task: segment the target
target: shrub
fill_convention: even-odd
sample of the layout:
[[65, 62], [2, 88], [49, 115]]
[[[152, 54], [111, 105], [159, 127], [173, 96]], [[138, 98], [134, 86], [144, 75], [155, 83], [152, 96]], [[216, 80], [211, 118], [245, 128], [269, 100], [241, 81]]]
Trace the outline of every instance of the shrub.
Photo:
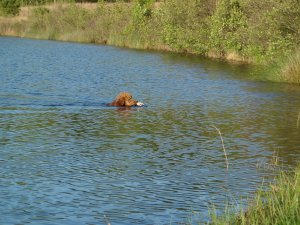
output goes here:
[[2, 12], [2, 14], [7, 15], [17, 15], [19, 13], [20, 9], [20, 1], [18, 0], [0, 0], [0, 12]]
[[237, 52], [241, 54], [244, 47], [246, 43], [245, 44], [243, 37], [247, 26], [247, 22], [240, 0], [222, 0], [217, 3], [216, 10], [211, 18], [211, 22], [210, 43], [211, 49], [216, 51], [222, 56], [228, 53], [233, 52]]
[[138, 23], [143, 22], [146, 18], [151, 16], [154, 4], [154, 1], [152, 0], [135, 0], [135, 2], [133, 10], [133, 18], [134, 22], [138, 24]]
[[213, 14], [215, 7], [215, 0], [199, 0], [201, 1], [191, 0], [182, 1], [180, 0], [171, 0], [165, 2], [162, 6], [161, 11], [162, 19], [162, 23], [163, 39], [164, 43], [177, 51], [182, 52], [189, 52], [201, 54], [205, 54], [208, 50], [208, 44], [207, 44], [209, 33], [210, 26], [209, 17]]

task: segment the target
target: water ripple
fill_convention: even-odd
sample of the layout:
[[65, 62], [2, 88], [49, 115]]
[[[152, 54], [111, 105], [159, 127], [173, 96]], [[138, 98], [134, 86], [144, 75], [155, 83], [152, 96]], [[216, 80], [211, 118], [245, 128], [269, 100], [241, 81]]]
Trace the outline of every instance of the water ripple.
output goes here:
[[[6, 49], [0, 57], [1, 77], [0, 90], [0, 191], [1, 195], [0, 224], [106, 224], [108, 219], [112, 224], [164, 224], [185, 222], [192, 212], [197, 212], [190, 217], [194, 222], [200, 213], [203, 222], [208, 218], [207, 207], [214, 203], [218, 209], [223, 207], [226, 201], [233, 202], [241, 196], [247, 196], [254, 192], [263, 177], [270, 177], [269, 171], [256, 170], [257, 163], [271, 161], [274, 149], [278, 149], [280, 158], [287, 164], [296, 164], [300, 156], [299, 130], [295, 129], [300, 99], [299, 91], [288, 91], [285, 85], [255, 82], [248, 79], [245, 74], [251, 73], [251, 69], [192, 57], [161, 53], [152, 53], [101, 46], [10, 38], [1, 38], [0, 49]], [[148, 107], [127, 110], [106, 106], [118, 92], [128, 90], [137, 98], [146, 103]], [[230, 168], [227, 172], [219, 135], [213, 126], [221, 130], [228, 153]]]

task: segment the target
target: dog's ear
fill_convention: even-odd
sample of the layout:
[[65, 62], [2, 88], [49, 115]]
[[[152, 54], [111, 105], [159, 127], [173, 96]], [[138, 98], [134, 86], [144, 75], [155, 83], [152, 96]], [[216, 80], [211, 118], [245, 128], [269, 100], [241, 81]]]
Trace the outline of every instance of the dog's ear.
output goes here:
[[116, 99], [117, 105], [121, 106], [125, 106], [125, 100], [126, 102], [125, 96], [120, 96], [118, 97], [120, 98]]

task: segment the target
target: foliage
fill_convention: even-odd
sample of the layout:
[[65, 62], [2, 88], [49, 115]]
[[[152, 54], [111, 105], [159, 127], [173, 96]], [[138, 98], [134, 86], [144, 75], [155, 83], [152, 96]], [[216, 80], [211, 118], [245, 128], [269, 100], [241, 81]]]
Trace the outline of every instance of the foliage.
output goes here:
[[136, 0], [134, 8], [133, 13], [134, 20], [140, 21], [144, 19], [145, 17], [149, 17], [151, 16], [154, 2], [153, 0]]
[[191, 0], [184, 1], [176, 0], [168, 1], [162, 6], [162, 16], [161, 20], [163, 25], [162, 27], [163, 33], [163, 39], [164, 43], [177, 51], [182, 52], [188, 52], [204, 54], [208, 52], [206, 41], [202, 40], [207, 40], [209, 31], [209, 24], [208, 17], [212, 14], [214, 6], [214, 0], [203, 0], [199, 1]]
[[51, 1], [47, 0], [49, 1], [45, 0], [21, 0], [22, 5], [38, 5], [48, 3], [53, 2], [53, 0]]
[[211, 23], [210, 36], [209, 35], [210, 41], [210, 49], [215, 50], [222, 56], [231, 51], [240, 53], [245, 45], [243, 37], [246, 30], [247, 24], [246, 18], [244, 14], [243, 9], [239, 0], [220, 0], [217, 4], [216, 10], [210, 19]]
[[0, 0], [0, 15], [2, 11], [2, 14], [7, 15], [17, 15], [19, 13], [20, 7], [20, 1], [18, 0]]

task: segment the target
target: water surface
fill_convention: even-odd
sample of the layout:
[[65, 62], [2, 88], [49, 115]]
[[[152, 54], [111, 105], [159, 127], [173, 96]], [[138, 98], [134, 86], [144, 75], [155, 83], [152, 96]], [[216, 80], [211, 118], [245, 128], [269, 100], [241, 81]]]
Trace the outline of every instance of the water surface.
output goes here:
[[[129, 50], [105, 46], [10, 38], [1, 37], [0, 42], [0, 136], [0, 224], [107, 224], [109, 220], [112, 225], [153, 224], [176, 224], [190, 220], [194, 223], [208, 220], [208, 208], [212, 203], [220, 210], [226, 201], [235, 202], [242, 196], [250, 196], [261, 184], [263, 178], [271, 180], [273, 171], [261, 168], [271, 163], [275, 150], [285, 166], [295, 166], [300, 160], [300, 131], [297, 127], [297, 119], [300, 108], [300, 88], [281, 84], [253, 80], [259, 72], [255, 68], [244, 65], [233, 65], [190, 56]], [[127, 109], [104, 106], [121, 91], [129, 91], [139, 100], [145, 103], [148, 107]], [[230, 165], [227, 172], [220, 137], [214, 126], [221, 130]]]

